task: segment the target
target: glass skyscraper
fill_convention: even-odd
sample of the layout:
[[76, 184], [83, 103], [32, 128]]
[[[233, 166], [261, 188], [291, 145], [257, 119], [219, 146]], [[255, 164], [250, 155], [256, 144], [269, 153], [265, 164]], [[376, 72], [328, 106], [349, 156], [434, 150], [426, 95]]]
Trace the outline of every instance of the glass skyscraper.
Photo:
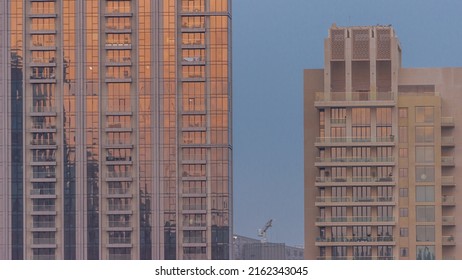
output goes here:
[[231, 34], [231, 0], [11, 0], [0, 3], [0, 259], [229, 259], [232, 228]]

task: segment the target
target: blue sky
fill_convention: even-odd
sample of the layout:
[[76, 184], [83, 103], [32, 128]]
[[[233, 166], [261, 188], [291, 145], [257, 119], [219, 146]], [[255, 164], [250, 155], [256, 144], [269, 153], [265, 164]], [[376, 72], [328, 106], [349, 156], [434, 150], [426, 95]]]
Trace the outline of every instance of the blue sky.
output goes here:
[[303, 69], [323, 67], [323, 41], [332, 22], [342, 26], [391, 24], [395, 29], [403, 50], [403, 67], [462, 67], [462, 1], [458, 0], [292, 0], [233, 0], [233, 101], [234, 173], [234, 233], [257, 238], [257, 229], [263, 227], [267, 220], [274, 219], [273, 227], [268, 231], [268, 240], [274, 242], [284, 242], [291, 245], [303, 245]]

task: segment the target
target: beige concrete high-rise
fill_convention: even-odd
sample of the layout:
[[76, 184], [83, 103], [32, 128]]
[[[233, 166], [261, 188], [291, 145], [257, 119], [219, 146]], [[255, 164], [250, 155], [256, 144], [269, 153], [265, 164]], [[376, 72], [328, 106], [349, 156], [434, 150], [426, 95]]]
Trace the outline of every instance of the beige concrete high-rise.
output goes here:
[[305, 140], [304, 144], [305, 178], [305, 259], [462, 259], [462, 234], [456, 232], [456, 226], [462, 226], [462, 216], [456, 213], [457, 202], [462, 200], [462, 194], [456, 190], [462, 183], [462, 158], [457, 156], [460, 145], [456, 144], [462, 135], [457, 128], [462, 122], [462, 111], [460, 107], [462, 96], [462, 68], [401, 68], [401, 49], [393, 28], [389, 26], [368, 26], [340, 27], [333, 25], [325, 42], [325, 69], [312, 69], [304, 71], [304, 120]]
[[10, 0], [0, 2], [0, 259], [229, 259], [231, 255], [232, 221], [231, 50], [231, 0]]

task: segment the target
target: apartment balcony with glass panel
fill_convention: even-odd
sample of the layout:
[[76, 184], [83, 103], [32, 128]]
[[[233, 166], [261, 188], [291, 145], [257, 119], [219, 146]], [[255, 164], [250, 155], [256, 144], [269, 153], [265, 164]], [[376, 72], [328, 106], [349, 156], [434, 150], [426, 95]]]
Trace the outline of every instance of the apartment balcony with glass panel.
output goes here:
[[57, 116], [57, 111], [56, 107], [48, 106], [34, 106], [30, 108], [30, 113], [28, 114], [32, 117], [39, 117], [44, 116], [42, 117], [51, 116]]
[[455, 246], [456, 244], [454, 237], [455, 236], [443, 236], [442, 239], [442, 245], [445, 246]]
[[454, 167], [455, 165], [454, 157], [444, 156], [442, 157], [441, 158], [441, 163], [442, 167]]
[[374, 206], [381, 205], [379, 206], [388, 205], [392, 206], [396, 204], [392, 196], [357, 197], [329, 197], [321, 196], [316, 198], [315, 206], [320, 206], [363, 206], [367, 205]]
[[131, 57], [118, 57], [116, 58], [107, 58], [106, 61], [106, 66], [131, 66], [132, 64]]
[[317, 260], [394, 260], [394, 257], [392, 256], [319, 256], [318, 255]]
[[348, 146], [395, 146], [395, 137], [392, 135], [388, 137], [361, 138], [349, 137], [317, 137], [316, 139], [315, 146], [320, 147], [325, 147]]
[[106, 17], [132, 17], [133, 15], [133, 13], [131, 11], [131, 7], [129, 6], [125, 7], [121, 6], [117, 7], [106, 7], [104, 15]]
[[57, 66], [55, 58], [49, 58], [51, 59], [46, 58], [42, 58], [36, 57], [38, 58], [31, 58], [29, 66], [32, 67], [55, 67]]
[[441, 127], [444, 128], [453, 128], [455, 126], [454, 117], [442, 117], [441, 120]]
[[133, 180], [133, 176], [131, 172], [112, 172], [112, 171], [107, 173], [106, 181], [131, 181]]
[[55, 83], [57, 82], [56, 77], [57, 76], [53, 73], [48, 74], [38, 73], [32, 73], [30, 76], [30, 83], [35, 84], [48, 84]]
[[55, 248], [57, 247], [55, 238], [33, 238], [31, 246], [31, 248]]
[[378, 186], [386, 185], [391, 186], [396, 185], [395, 178], [391, 176], [375, 177], [351, 177], [347, 176], [345, 177], [316, 177], [315, 185], [318, 186]]
[[332, 237], [328, 238], [324, 237], [317, 237], [315, 246], [358, 246], [358, 243], [361, 243], [361, 245], [371, 246], [384, 245], [395, 245], [396, 241], [393, 236], [365, 236], [364, 237], [358, 236], [354, 236]]
[[453, 176], [442, 176], [441, 179], [442, 186], [455, 186], [455, 181]]
[[319, 167], [340, 166], [395, 166], [394, 157], [345, 157], [329, 158], [325, 158], [317, 157], [315, 162], [315, 166]]
[[443, 216], [442, 219], [442, 225], [445, 226], [455, 226], [455, 217], [453, 216]]
[[44, 188], [35, 188], [30, 190], [30, 198], [35, 199], [53, 199], [57, 198], [56, 192], [55, 191], [55, 187], [50, 185], [50, 187]]
[[392, 107], [396, 105], [395, 96], [393, 92], [330, 92], [317, 92], [315, 96], [315, 107], [319, 108], [334, 107]]
[[201, 56], [189, 56], [187, 57], [183, 57], [182, 61], [182, 65], [206, 65], [205, 58]]
[[446, 137], [441, 137], [441, 143], [442, 147], [453, 147], [455, 146], [454, 137], [450, 136], [444, 136]]
[[387, 216], [383, 217], [361, 216], [345, 216], [343, 217], [317, 217], [316, 222], [316, 226], [325, 226], [358, 225], [395, 225], [395, 217], [391, 217]]
[[30, 18], [57, 18], [57, 15], [54, 9], [32, 9], [31, 13], [27, 16]]
[[456, 197], [452, 196], [443, 195], [442, 200], [442, 205], [445, 206], [455, 206], [455, 198]]

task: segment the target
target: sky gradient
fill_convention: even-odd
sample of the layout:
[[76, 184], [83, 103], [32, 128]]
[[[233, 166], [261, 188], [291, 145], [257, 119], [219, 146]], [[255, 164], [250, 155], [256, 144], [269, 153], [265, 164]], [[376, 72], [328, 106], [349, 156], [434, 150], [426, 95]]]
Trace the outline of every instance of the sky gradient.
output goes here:
[[234, 198], [234, 233], [257, 238], [257, 229], [262, 228], [269, 218], [274, 219], [273, 226], [268, 232], [268, 241], [273, 242], [284, 242], [290, 245], [303, 245], [303, 69], [323, 68], [323, 44], [329, 28], [335, 22], [338, 26], [393, 25], [401, 44], [403, 67], [462, 67], [462, 1], [457, 0], [259, 0], [233, 0], [233, 106]]

